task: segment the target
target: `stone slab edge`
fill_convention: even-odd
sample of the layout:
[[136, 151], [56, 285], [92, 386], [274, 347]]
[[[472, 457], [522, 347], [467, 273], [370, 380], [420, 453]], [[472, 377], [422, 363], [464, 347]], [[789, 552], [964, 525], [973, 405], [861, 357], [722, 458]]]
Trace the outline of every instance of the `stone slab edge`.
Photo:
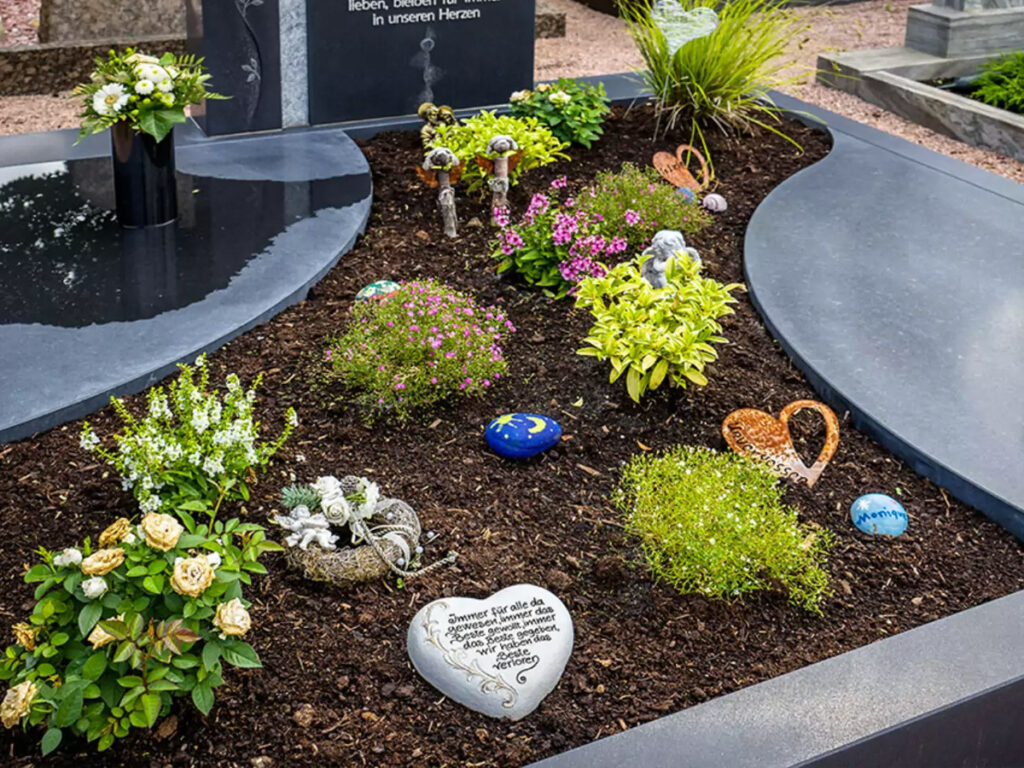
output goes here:
[[[535, 764], [529, 768], [609, 768], [632, 764], [649, 768], [792, 768], [914, 720], [1024, 679], [1024, 637], [1024, 592], [1015, 594], [721, 697]], [[974, 737], [963, 730], [949, 733], [951, 739]], [[900, 763], [901, 768], [928, 768], [915, 762]]]

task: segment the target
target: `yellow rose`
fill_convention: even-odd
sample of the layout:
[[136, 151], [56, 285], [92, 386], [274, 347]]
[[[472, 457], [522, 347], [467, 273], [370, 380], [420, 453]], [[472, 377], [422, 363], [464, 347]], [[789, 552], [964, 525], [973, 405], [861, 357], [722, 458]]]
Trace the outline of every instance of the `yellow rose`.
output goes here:
[[179, 594], [197, 598], [212, 584], [214, 577], [214, 572], [205, 555], [200, 555], [193, 558], [180, 558], [176, 560], [170, 582], [172, 589]]
[[12, 632], [17, 642], [21, 645], [28, 651], [32, 651], [36, 648], [35, 639], [37, 630], [32, 627], [29, 623], [22, 622], [12, 626]]
[[102, 532], [99, 537], [99, 547], [104, 548], [119, 544], [131, 530], [131, 522], [126, 518], [119, 518]]
[[212, 622], [221, 632], [221, 638], [228, 636], [240, 637], [250, 630], [251, 624], [250, 614], [238, 598], [218, 605]]
[[140, 527], [148, 545], [153, 548], [165, 552], [175, 547], [184, 529], [172, 516], [164, 514], [149, 513], [142, 519]]
[[23, 716], [30, 711], [31, 704], [39, 689], [30, 681], [25, 681], [20, 684], [8, 690], [0, 706], [0, 720], [6, 728], [13, 728]]
[[549, 91], [551, 89], [551, 85], [546, 83], [542, 83], [537, 85], [535, 89], [537, 92], [542, 93]]
[[[108, 633], [97, 623], [87, 638], [87, 641], [92, 645], [94, 649], [98, 649], [116, 640], [116, 638]], [[119, 614], [113, 619], [119, 621], [124, 621], [124, 614]]]
[[109, 548], [99, 550], [83, 560], [81, 566], [82, 573], [89, 576], [102, 576], [108, 574], [124, 562], [125, 554], [122, 548]]

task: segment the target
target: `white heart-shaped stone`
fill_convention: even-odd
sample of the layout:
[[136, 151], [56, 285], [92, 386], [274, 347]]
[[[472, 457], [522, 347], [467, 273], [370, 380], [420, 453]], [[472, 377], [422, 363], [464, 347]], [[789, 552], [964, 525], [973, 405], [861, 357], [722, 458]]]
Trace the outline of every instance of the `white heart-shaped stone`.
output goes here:
[[674, 56], [676, 52], [690, 41], [709, 35], [718, 27], [719, 19], [715, 11], [707, 7], [700, 7], [690, 10], [685, 10], [678, 0], [658, 0], [651, 12], [651, 20], [664, 35], [666, 39], [670, 56]]
[[502, 590], [483, 600], [460, 597], [443, 598], [427, 605], [416, 614], [408, 630], [407, 649], [414, 666], [421, 676], [445, 695], [469, 708], [495, 718], [521, 719], [532, 712], [557, 685], [572, 651], [574, 636], [572, 619], [565, 605], [552, 593], [535, 585], [519, 584]]

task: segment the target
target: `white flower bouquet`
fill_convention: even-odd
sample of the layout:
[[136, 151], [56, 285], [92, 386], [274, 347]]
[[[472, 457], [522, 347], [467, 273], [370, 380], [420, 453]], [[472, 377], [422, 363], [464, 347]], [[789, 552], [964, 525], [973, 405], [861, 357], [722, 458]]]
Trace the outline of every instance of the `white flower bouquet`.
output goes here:
[[83, 109], [79, 141], [88, 135], [101, 132], [121, 121], [126, 121], [134, 131], [150, 135], [159, 143], [169, 134], [175, 124], [185, 122], [185, 108], [208, 99], [222, 99], [226, 97], [206, 90], [206, 82], [209, 78], [201, 59], [191, 55], [177, 56], [169, 52], [158, 58], [128, 48], [123, 52], [109, 51], [107, 58], [96, 58], [97, 65], [89, 81], [76, 87], [74, 94], [82, 99]]

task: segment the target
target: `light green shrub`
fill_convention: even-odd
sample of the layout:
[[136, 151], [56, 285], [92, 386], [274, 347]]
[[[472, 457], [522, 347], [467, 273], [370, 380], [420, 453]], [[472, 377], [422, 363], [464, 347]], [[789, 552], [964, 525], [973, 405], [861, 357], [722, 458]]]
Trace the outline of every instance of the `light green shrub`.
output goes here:
[[483, 187], [486, 174], [476, 161], [477, 156], [486, 156], [487, 147], [490, 140], [499, 135], [510, 135], [523, 153], [518, 163], [509, 173], [509, 183], [514, 186], [523, 174], [536, 168], [569, 158], [563, 151], [570, 145], [561, 141], [535, 118], [529, 117], [518, 118], [506, 115], [497, 115], [492, 111], [483, 111], [454, 125], [442, 125], [438, 127], [436, 139], [431, 146], [443, 146], [451, 149], [466, 166], [462, 177], [469, 185], [470, 192]]
[[627, 391], [637, 403], [646, 391], [656, 389], [667, 379], [672, 386], [705, 385], [704, 366], [718, 358], [713, 344], [727, 343], [726, 339], [718, 335], [721, 331], [720, 318], [733, 313], [730, 305], [736, 302], [730, 293], [741, 286], [737, 284], [724, 285], [714, 280], [700, 276], [700, 266], [685, 256], [669, 260], [666, 271], [667, 287], [655, 290], [641, 275], [640, 258], [614, 266], [605, 275], [585, 278], [577, 286], [576, 307], [589, 309], [596, 320], [578, 353], [609, 361], [612, 367], [610, 382], [614, 382], [625, 374]]

